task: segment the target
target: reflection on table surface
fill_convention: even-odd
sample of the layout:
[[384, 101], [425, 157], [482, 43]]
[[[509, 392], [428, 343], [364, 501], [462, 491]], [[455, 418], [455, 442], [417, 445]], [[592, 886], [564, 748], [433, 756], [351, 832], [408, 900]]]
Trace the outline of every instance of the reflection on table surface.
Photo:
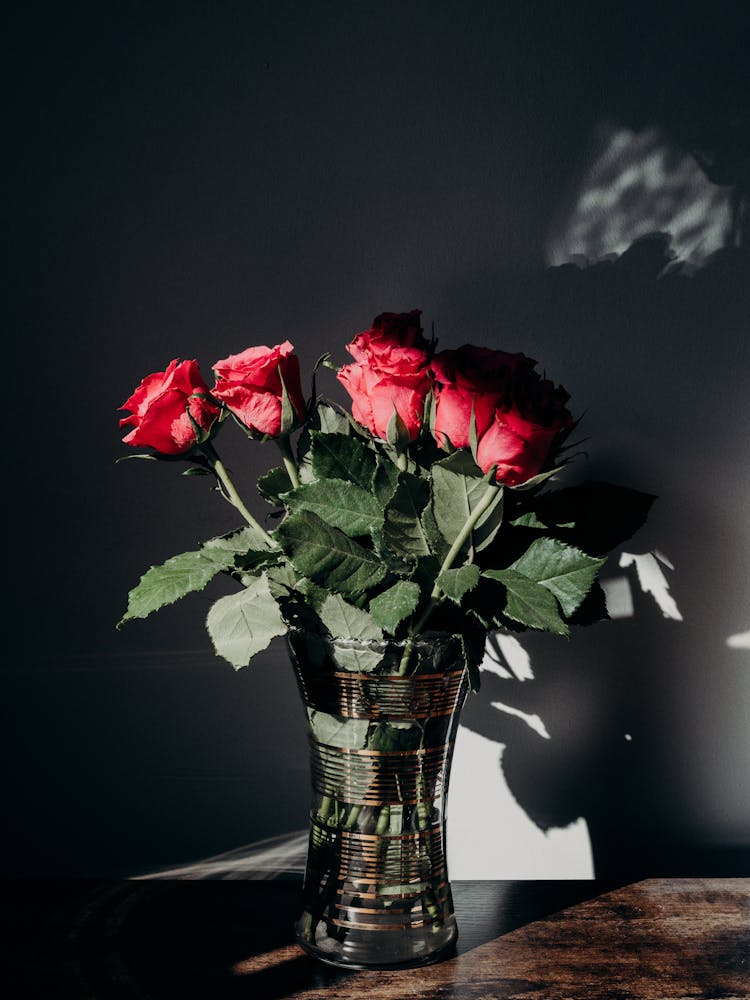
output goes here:
[[454, 896], [461, 933], [456, 956], [434, 966], [397, 972], [345, 972], [323, 965], [301, 953], [293, 941], [292, 923], [300, 889], [299, 878], [271, 880], [135, 880], [105, 883], [7, 882], [3, 898], [4, 939], [11, 944], [13, 996], [40, 994], [57, 997], [229, 997], [360, 997], [364, 990], [376, 991], [377, 997], [523, 997], [527, 1000], [584, 997], [667, 998], [750, 997], [750, 879], [653, 879], [622, 887], [595, 881], [455, 882]]

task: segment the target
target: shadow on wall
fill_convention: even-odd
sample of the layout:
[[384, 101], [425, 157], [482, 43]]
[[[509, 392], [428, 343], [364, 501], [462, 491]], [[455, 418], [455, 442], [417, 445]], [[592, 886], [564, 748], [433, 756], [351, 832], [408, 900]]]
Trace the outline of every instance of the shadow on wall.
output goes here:
[[[469, 855], [486, 877], [586, 877], [585, 863], [597, 878], [633, 879], [650, 875], [746, 874], [750, 867], [750, 747], [747, 740], [750, 673], [747, 636], [748, 610], [747, 437], [744, 433], [744, 332], [748, 313], [747, 250], [722, 250], [690, 277], [670, 269], [666, 237], [654, 237], [635, 244], [623, 257], [581, 270], [573, 265], [547, 271], [526, 297], [525, 329], [537, 324], [558, 330], [587, 386], [599, 387], [591, 423], [602, 449], [568, 469], [569, 475], [613, 481], [661, 493], [645, 525], [603, 573], [612, 621], [575, 631], [571, 641], [529, 631], [505, 640], [498, 669], [483, 671], [481, 693], [468, 698], [462, 725], [483, 740], [492, 765], [482, 769], [476, 758], [453, 772], [448, 826], [452, 877], [470, 877], [463, 860]], [[275, 843], [257, 844], [162, 877], [234, 877], [302, 870], [306, 837], [304, 831]], [[475, 778], [466, 815], [454, 809], [456, 786]], [[493, 817], [487, 803], [497, 790], [505, 802]], [[528, 667], [508, 657], [514, 645], [528, 656]], [[608, 364], [633, 378], [614, 380], [607, 375]], [[499, 789], [486, 789], [495, 775]]]
[[[750, 866], [750, 748], [747, 739], [750, 669], [744, 634], [748, 626], [748, 441], [745, 402], [750, 273], [747, 247], [721, 249], [690, 275], [672, 264], [668, 236], [657, 234], [636, 242], [621, 257], [586, 267], [567, 265], [547, 271], [521, 300], [514, 322], [533, 337], [535, 328], [554, 330], [575, 357], [582, 384], [595, 387], [595, 438], [607, 452], [606, 459], [593, 450], [578, 472], [587, 478], [608, 479], [661, 494], [647, 525], [627, 547], [636, 552], [657, 548], [673, 561], [676, 571], [666, 570], [682, 620], [666, 594], [641, 594], [622, 589], [623, 575], [613, 580], [612, 595], [620, 594], [621, 620], [576, 631], [571, 643], [529, 632], [520, 638], [532, 666], [533, 679], [502, 671], [483, 671], [482, 692], [468, 703], [461, 721], [472, 731], [500, 745], [503, 777], [520, 807], [539, 829], [553, 833], [583, 817], [588, 825], [595, 876], [633, 878], [649, 874], [745, 874]], [[639, 578], [646, 564], [626, 557], [620, 566]], [[617, 380], [607, 370], [614, 353]]]

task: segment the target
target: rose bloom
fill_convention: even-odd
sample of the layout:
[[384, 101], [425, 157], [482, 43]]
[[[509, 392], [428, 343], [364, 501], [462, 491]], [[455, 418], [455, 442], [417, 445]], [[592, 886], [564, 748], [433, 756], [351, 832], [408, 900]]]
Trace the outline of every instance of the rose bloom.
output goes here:
[[426, 354], [429, 344], [423, 334], [421, 324], [421, 310], [413, 310], [407, 313], [382, 313], [375, 318], [370, 329], [357, 335], [347, 349], [357, 362], [367, 360], [374, 356], [378, 358], [382, 365], [387, 367], [392, 357], [394, 350], [398, 352], [415, 348], [415, 353]]
[[422, 334], [419, 309], [403, 314], [384, 313], [375, 318], [370, 329], [357, 335], [346, 348], [356, 361], [341, 368], [337, 376], [352, 398], [352, 415], [377, 438], [386, 439], [389, 422], [396, 411], [404, 423], [410, 440], [415, 440], [422, 426], [425, 401], [432, 387], [432, 378], [428, 366], [428, 343]]
[[443, 448], [449, 443], [457, 448], [469, 447], [471, 417], [473, 407], [478, 439], [486, 432], [494, 420], [497, 407], [502, 402], [510, 399], [512, 377], [516, 372], [533, 369], [535, 362], [523, 355], [469, 345], [465, 345], [457, 350], [447, 350], [437, 353], [430, 364], [436, 380], [436, 408], [434, 432], [437, 441]]
[[556, 386], [549, 380], [540, 378], [537, 372], [527, 371], [515, 375], [513, 382], [513, 395], [511, 403], [496, 408], [494, 421], [478, 442], [477, 462], [485, 473], [497, 463], [496, 479], [511, 486], [520, 485], [541, 471], [558, 434], [572, 425], [572, 417], [566, 406], [569, 396], [562, 386]]
[[164, 454], [181, 454], [191, 449], [200, 440], [195, 425], [207, 434], [220, 413], [220, 407], [210, 398], [208, 388], [201, 375], [196, 361], [173, 359], [165, 371], [148, 375], [120, 409], [132, 411], [131, 415], [120, 419], [121, 428], [132, 424], [133, 428], [122, 441], [130, 445], [150, 447]]
[[513, 354], [467, 345], [455, 351], [445, 351], [436, 355], [431, 364], [436, 380], [435, 438], [441, 446], [446, 446], [446, 437], [455, 448], [469, 447], [472, 406], [477, 430], [477, 462], [484, 472], [497, 465], [496, 480], [511, 486], [521, 485], [542, 470], [556, 436], [573, 423], [566, 406], [569, 396], [564, 389], [541, 377], [535, 370], [536, 362], [521, 353]]
[[301, 423], [304, 419], [306, 408], [300, 380], [299, 359], [293, 353], [293, 345], [288, 341], [270, 348], [265, 346], [251, 347], [241, 353], [216, 362], [213, 368], [217, 380], [212, 394], [222, 401], [240, 422], [252, 433], [278, 436], [282, 429], [282, 379], [295, 414], [295, 423]]

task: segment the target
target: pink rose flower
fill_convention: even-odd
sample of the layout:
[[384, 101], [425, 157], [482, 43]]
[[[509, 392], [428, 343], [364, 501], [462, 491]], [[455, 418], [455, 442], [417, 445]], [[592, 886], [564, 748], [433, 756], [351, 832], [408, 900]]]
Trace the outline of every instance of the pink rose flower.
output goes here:
[[174, 455], [186, 452], [207, 435], [220, 413], [220, 408], [210, 397], [208, 388], [201, 375], [196, 361], [174, 359], [164, 372], [159, 372], [146, 376], [130, 397], [119, 409], [132, 411], [130, 416], [120, 419], [120, 427], [130, 426], [134, 427], [122, 440], [129, 445], [150, 447], [161, 453]]
[[425, 401], [432, 387], [432, 378], [428, 366], [428, 343], [422, 334], [419, 309], [403, 314], [384, 313], [375, 318], [370, 329], [357, 335], [347, 348], [356, 362], [342, 367], [337, 376], [352, 398], [352, 415], [377, 438], [386, 439], [388, 424], [396, 411], [404, 424], [410, 440], [416, 439], [422, 426]]
[[293, 345], [288, 341], [270, 348], [265, 346], [252, 347], [239, 354], [230, 356], [213, 364], [216, 382], [212, 391], [247, 429], [256, 434], [278, 436], [282, 430], [282, 379], [295, 415], [295, 424], [303, 423], [306, 410], [300, 379], [299, 359], [293, 353]]

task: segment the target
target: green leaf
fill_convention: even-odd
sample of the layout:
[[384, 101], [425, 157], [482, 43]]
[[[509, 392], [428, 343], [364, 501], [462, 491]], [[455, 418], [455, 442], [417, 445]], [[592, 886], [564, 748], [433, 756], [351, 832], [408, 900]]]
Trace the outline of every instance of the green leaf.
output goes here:
[[217, 654], [226, 659], [237, 669], [247, 665], [253, 656], [267, 647], [273, 638], [285, 634], [286, 630], [279, 608], [270, 590], [268, 580], [262, 576], [253, 580], [251, 584], [239, 592], [219, 599], [210, 609], [207, 619], [207, 628]]
[[554, 596], [548, 589], [514, 569], [488, 570], [482, 574], [487, 578], [501, 582], [506, 590], [506, 602], [501, 613], [525, 626], [567, 636], [570, 630], [560, 616], [558, 606]]
[[376, 455], [361, 438], [337, 433], [326, 433], [311, 431], [312, 468], [315, 479], [324, 480], [337, 479], [353, 483], [368, 491], [371, 489], [376, 466]]
[[352, 596], [357, 596], [378, 585], [387, 573], [377, 553], [360, 545], [336, 528], [329, 525], [310, 510], [301, 510], [287, 517], [277, 529], [277, 533], [297, 573], [330, 590]]
[[575, 522], [557, 523], [553, 522], [545, 523], [538, 516], [536, 512], [532, 510], [512, 520], [510, 524], [517, 527], [525, 527], [539, 530], [548, 531], [551, 529], [574, 529], [576, 526]]
[[404, 578], [412, 578], [415, 568], [415, 561], [413, 556], [409, 556], [408, 553], [399, 553], [393, 548], [389, 546], [382, 527], [371, 534], [375, 550], [385, 565], [389, 573]]
[[284, 495], [283, 500], [294, 511], [308, 510], [314, 513], [328, 524], [343, 531], [347, 535], [352, 537], [368, 535], [383, 524], [383, 512], [376, 498], [370, 493], [351, 483], [338, 479], [309, 482]]
[[477, 425], [476, 421], [475, 404], [474, 398], [472, 402], [470, 421], [470, 431], [469, 435], [470, 451], [474, 463], [478, 465], [477, 459], [478, 443]]
[[481, 573], [479, 567], [474, 564], [469, 564], [458, 568], [445, 570], [438, 577], [436, 582], [446, 596], [459, 605], [465, 594], [474, 589], [479, 582]]
[[[224, 535], [213, 538], [203, 544], [201, 551], [204, 557], [224, 563], [224, 553], [232, 553], [236, 555], [243, 555], [256, 548], [255, 543], [259, 533], [252, 526], [247, 525]], [[262, 545], [261, 548], [270, 555], [280, 555]]]
[[435, 518], [432, 504], [428, 504], [422, 513], [421, 518], [421, 522], [429, 545], [432, 551], [439, 557], [440, 563], [444, 560], [449, 550], [450, 546], [440, 531]]
[[439, 575], [442, 563], [441, 559], [434, 555], [430, 555], [418, 557], [411, 578], [418, 583], [423, 591], [429, 594], [433, 588], [437, 577]]
[[338, 638], [378, 641], [382, 641], [383, 637], [382, 630], [370, 614], [348, 603], [338, 594], [329, 594], [320, 606], [318, 613], [321, 620], [332, 636]]
[[[127, 610], [119, 624], [137, 618], [144, 618], [160, 608], [173, 603], [190, 593], [203, 590], [214, 576], [234, 566], [236, 556], [245, 554], [253, 546], [257, 533], [248, 526], [205, 542], [201, 549], [187, 552], [172, 557], [159, 566], [152, 566], [142, 577], [138, 585], [130, 591]], [[272, 557], [273, 553], [265, 549], [266, 554]]]
[[[382, 642], [383, 634], [380, 628], [368, 613], [347, 603], [339, 594], [328, 595], [319, 607], [318, 612], [320, 619], [333, 638], [357, 640], [357, 643]], [[356, 672], [372, 672], [380, 665], [384, 654], [383, 648], [364, 648], [356, 643], [350, 646], [338, 641], [332, 651], [332, 655], [338, 667]]]
[[509, 522], [512, 526], [524, 527], [541, 530], [546, 530], [549, 526], [542, 522], [534, 511], [528, 511]]
[[368, 728], [370, 723], [368, 719], [362, 719], [344, 718], [308, 708], [308, 716], [310, 728], [317, 741], [324, 744], [344, 749], [364, 749], [367, 741]]
[[368, 749], [383, 751], [396, 751], [415, 750], [419, 748], [423, 739], [423, 732], [419, 725], [409, 722], [397, 722], [381, 721], [374, 726], [367, 742]]
[[150, 453], [135, 453], [133, 454], [127, 454], [119, 457], [115, 460], [115, 464], [134, 459], [144, 459], [150, 461], [158, 461], [157, 456]]
[[315, 477], [312, 470], [311, 437], [313, 431], [319, 431], [347, 435], [353, 432], [348, 416], [327, 402], [319, 401], [300, 434], [297, 445], [297, 465], [301, 482], [305, 483], [313, 481]]
[[410, 438], [408, 430], [404, 421], [399, 414], [394, 403], [394, 411], [388, 423], [386, 430], [386, 441], [399, 452], [404, 450], [408, 446]]
[[258, 490], [263, 498], [275, 505], [283, 506], [283, 501], [280, 499], [282, 495], [290, 491], [293, 487], [288, 474], [285, 468], [279, 466], [271, 469], [261, 476], [258, 481]]
[[306, 602], [314, 611], [318, 612], [323, 604], [329, 596], [329, 591], [308, 579], [304, 578], [297, 583], [295, 588], [297, 593], [303, 595]]
[[350, 434], [353, 428], [350, 417], [342, 410], [326, 402], [320, 402], [317, 408], [317, 419], [313, 424], [312, 429], [318, 429], [324, 433], [329, 434], [335, 433], [346, 434]]
[[[292, 568], [288, 562], [284, 561], [279, 564], [268, 568], [265, 572], [265, 574], [269, 582], [269, 588], [273, 596], [278, 599], [287, 597], [297, 583], [297, 579]], [[242, 579], [246, 587], [250, 581], [247, 579]]]
[[399, 469], [393, 461], [380, 455], [377, 458], [377, 466], [373, 482], [374, 493], [381, 505], [385, 508], [392, 498], [398, 486]]
[[280, 366], [277, 368], [282, 390], [280, 422], [280, 434], [283, 436], [288, 436], [294, 426], [296, 417], [295, 411], [292, 405], [283, 377]]
[[420, 589], [417, 583], [400, 580], [387, 590], [370, 601], [370, 612], [375, 621], [389, 633], [394, 634], [399, 624], [414, 612], [419, 602], [420, 596]]
[[[481, 471], [467, 452], [457, 452], [432, 467], [433, 489], [432, 510], [436, 524], [443, 537], [450, 546], [460, 534], [472, 513], [486, 494], [488, 486]], [[493, 540], [502, 522], [502, 488], [498, 487], [497, 495], [488, 510], [484, 512], [462, 550], [464, 556], [471, 554], [472, 548], [483, 549]]]
[[605, 560], [591, 557], [580, 550], [553, 538], [540, 538], [535, 540], [522, 556], [509, 567], [543, 586], [558, 598], [565, 616], [572, 615], [585, 598]]
[[509, 488], [521, 492], [535, 488], [565, 468], [564, 464], [540, 473], [532, 477], [520, 484]]
[[487, 548], [494, 540], [503, 522], [504, 510], [504, 487], [499, 487], [496, 495], [487, 509], [483, 514], [473, 531], [474, 548], [478, 552]]
[[384, 537], [388, 545], [398, 553], [414, 556], [429, 555], [431, 551], [420, 516], [429, 501], [429, 484], [408, 472], [401, 472], [398, 477], [398, 484], [395, 492], [385, 510]]

